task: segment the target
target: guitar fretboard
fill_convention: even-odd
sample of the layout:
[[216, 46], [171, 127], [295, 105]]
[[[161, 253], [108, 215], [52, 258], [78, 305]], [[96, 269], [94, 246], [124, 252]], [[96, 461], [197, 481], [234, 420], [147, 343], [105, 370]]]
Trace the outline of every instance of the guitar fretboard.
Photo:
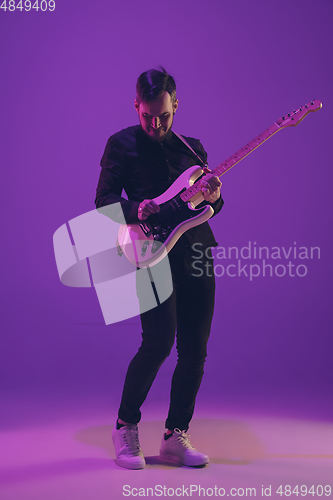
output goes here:
[[[220, 177], [243, 159], [277, 132], [281, 129], [280, 127], [279, 120], [276, 122], [263, 132], [260, 134], [226, 160], [216, 167], [212, 172], [213, 175]], [[200, 182], [195, 183], [180, 195], [181, 199], [185, 202], [190, 202], [192, 198], [196, 195], [201, 192], [201, 186]]]

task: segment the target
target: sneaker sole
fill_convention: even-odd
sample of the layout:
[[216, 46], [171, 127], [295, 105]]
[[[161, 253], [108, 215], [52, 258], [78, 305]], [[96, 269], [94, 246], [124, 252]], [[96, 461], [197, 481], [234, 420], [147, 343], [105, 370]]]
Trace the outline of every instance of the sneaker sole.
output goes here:
[[190, 463], [192, 464], [182, 462], [177, 456], [169, 454], [162, 452], [160, 452], [160, 458], [161, 458], [168, 461], [179, 464], [179, 465], [191, 467], [196, 467], [203, 466], [209, 464], [209, 460], [202, 462], [204, 461], [198, 461], [198, 463]]
[[117, 465], [123, 468], [134, 470], [144, 469], [144, 468], [146, 464], [144, 459], [143, 457], [141, 462], [135, 463], [132, 464], [127, 462], [123, 462], [121, 459], [117, 458], [115, 461]]

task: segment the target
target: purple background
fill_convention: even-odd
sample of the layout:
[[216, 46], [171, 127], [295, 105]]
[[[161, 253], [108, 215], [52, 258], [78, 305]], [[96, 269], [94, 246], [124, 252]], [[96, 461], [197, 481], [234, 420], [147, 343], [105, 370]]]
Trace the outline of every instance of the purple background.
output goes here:
[[[137, 318], [105, 327], [94, 289], [65, 288], [59, 281], [52, 246], [52, 235], [61, 224], [94, 208], [95, 191], [100, 169], [99, 163], [108, 136], [124, 127], [137, 123], [134, 103], [136, 78], [141, 72], [161, 64], [176, 78], [179, 104], [173, 128], [183, 134], [200, 138], [208, 153], [211, 168], [216, 166], [284, 114], [316, 98], [323, 102], [323, 109], [309, 116], [297, 127], [282, 131], [223, 177], [224, 211], [211, 222], [219, 245], [242, 247], [257, 241], [257, 246], [320, 246], [321, 260], [297, 261], [308, 266], [306, 277], [259, 277], [251, 282], [245, 277], [217, 277], [216, 308], [205, 375], [197, 405], [208, 408], [232, 406], [290, 415], [301, 413], [304, 417], [331, 418], [332, 366], [332, 165], [331, 154], [332, 116], [332, 32], [333, 4], [330, 0], [260, 1], [153, 1], [93, 2], [57, 1], [55, 12], [1, 12], [1, 102], [2, 306], [1, 388], [8, 402], [3, 413], [6, 426], [38, 418], [47, 404], [53, 415], [60, 409], [55, 401], [64, 400], [75, 406], [74, 401], [110, 405], [110, 422], [115, 416], [127, 364], [139, 344], [140, 326]], [[170, 379], [176, 358], [174, 352], [162, 368], [149, 395], [150, 401], [161, 402], [167, 409]]]

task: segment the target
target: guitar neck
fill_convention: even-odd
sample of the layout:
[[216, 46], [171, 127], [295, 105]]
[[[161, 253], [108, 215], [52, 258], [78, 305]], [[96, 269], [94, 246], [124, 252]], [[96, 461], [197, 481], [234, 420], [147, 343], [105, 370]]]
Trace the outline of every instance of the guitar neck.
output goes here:
[[277, 121], [268, 128], [235, 153], [225, 161], [216, 167], [212, 172], [215, 175], [219, 177], [226, 173], [229, 170], [247, 156], [258, 147], [265, 142], [277, 132], [281, 129]]
[[[220, 177], [228, 171], [234, 166], [247, 156], [258, 147], [266, 141], [281, 129], [278, 122], [274, 122], [272, 125], [243, 147], [215, 168], [211, 173], [216, 176]], [[194, 184], [185, 191], [180, 195], [182, 200], [186, 202], [193, 202], [197, 200], [202, 194], [200, 182]]]
[[[303, 120], [308, 113], [321, 109], [322, 104], [319, 100], [315, 100], [282, 117], [247, 144], [213, 170], [212, 174], [218, 177], [220, 177], [267, 140], [280, 130], [290, 126], [295, 126]], [[201, 188], [201, 182], [195, 183], [180, 195], [183, 202], [200, 203], [203, 199]]]

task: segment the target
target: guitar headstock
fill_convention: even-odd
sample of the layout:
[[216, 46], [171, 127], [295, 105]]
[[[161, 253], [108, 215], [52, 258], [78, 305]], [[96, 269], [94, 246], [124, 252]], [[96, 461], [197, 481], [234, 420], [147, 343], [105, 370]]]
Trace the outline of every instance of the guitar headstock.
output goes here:
[[281, 128], [291, 126], [295, 126], [299, 124], [308, 114], [308, 113], [319, 110], [322, 106], [322, 103], [318, 100], [313, 100], [307, 104], [291, 112], [277, 120], [277, 125]]

